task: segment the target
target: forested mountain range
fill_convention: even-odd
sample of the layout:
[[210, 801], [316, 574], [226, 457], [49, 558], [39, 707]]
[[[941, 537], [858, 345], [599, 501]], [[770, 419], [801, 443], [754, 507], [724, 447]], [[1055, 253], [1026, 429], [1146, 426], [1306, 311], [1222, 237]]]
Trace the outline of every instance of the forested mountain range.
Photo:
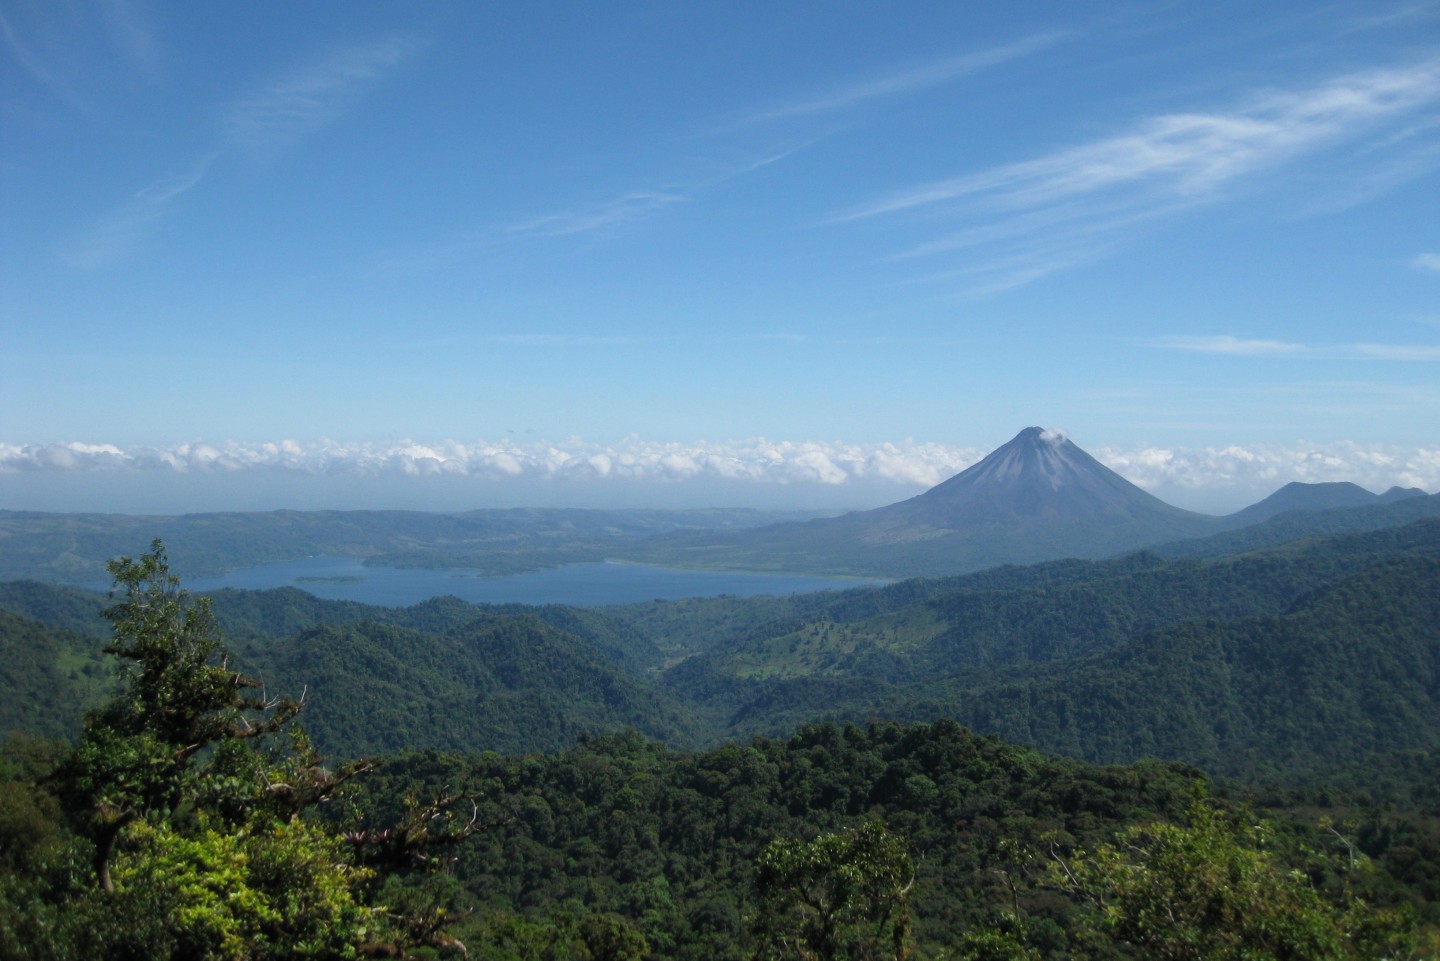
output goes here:
[[661, 642], [683, 648], [709, 636], [707, 648], [670, 669], [666, 676], [674, 688], [708, 709], [713, 722], [732, 735], [780, 732], [806, 719], [953, 718], [1021, 742], [1108, 763], [1157, 756], [1185, 759], [1225, 773], [1247, 774], [1357, 758], [1382, 749], [1435, 747], [1440, 726], [1440, 520], [1377, 532], [1349, 535], [1215, 560], [1167, 560], [1143, 554], [1109, 562], [1069, 562], [840, 594], [757, 602], [746, 617], [727, 600], [696, 600], [637, 614]]
[[[762, 864], [775, 843], [829, 845], [879, 823], [910, 860], [909, 934], [924, 958], [1113, 959], [1144, 957], [1057, 865], [1101, 872], [1114, 843], [1131, 853], [1175, 830], [1191, 852], [1182, 880], [1222, 862], [1247, 873], [1246, 917], [1292, 902], [1338, 958], [1380, 956], [1382, 940], [1423, 952], [1440, 919], [1440, 521], [1416, 509], [1434, 498], [1409, 496], [1358, 507], [1281, 513], [1242, 532], [1100, 560], [1065, 560], [786, 598], [715, 598], [596, 608], [478, 605], [443, 597], [400, 609], [322, 600], [297, 589], [216, 592], [212, 608], [236, 663], [263, 682], [263, 697], [304, 697], [300, 718], [314, 746], [331, 759], [384, 754], [359, 791], [321, 812], [337, 825], [396, 823], [424, 797], [471, 797], [486, 830], [456, 849], [452, 868], [433, 880], [396, 875], [384, 899], [440, 898], [480, 958], [743, 958], [773, 937]], [[105, 594], [35, 581], [0, 582], [0, 732], [12, 736], [0, 760], [0, 838], [57, 837], [54, 801], [22, 772], [48, 769], [27, 735], [73, 738], [82, 711], [114, 695], [113, 666], [103, 656]], [[26, 951], [29, 919], [66, 916], [65, 900], [22, 872], [39, 854], [0, 857], [0, 931]], [[1225, 814], [1242, 794], [1258, 807]]]
[[[1233, 898], [1263, 943], [1275, 909], [1290, 933], [1278, 943], [1333, 944], [1336, 958], [1384, 957], [1392, 943], [1422, 958], [1440, 920], [1440, 765], [1435, 765], [1440, 641], [1440, 519], [1211, 559], [1167, 559], [1144, 553], [1108, 561], [1070, 561], [796, 598], [698, 600], [600, 609], [488, 607], [443, 598], [401, 609], [322, 601], [296, 590], [218, 592], [213, 607], [237, 660], [265, 682], [264, 695], [307, 693], [301, 717], [314, 742], [337, 761], [365, 751], [386, 754], [354, 790], [318, 813], [333, 829], [400, 822], [427, 797], [473, 798], [483, 831], [459, 845], [441, 876], [397, 873], [382, 896], [393, 905], [438, 900], [458, 923], [450, 930], [484, 959], [748, 958], [775, 933], [761, 865], [776, 843], [823, 843], [878, 824], [903, 852], [907, 938], [924, 958], [1121, 959], [1150, 956], [1061, 871], [1100, 870], [1118, 842], [1130, 856], [1177, 830], [1189, 861], [1156, 863], [1155, 885], [1173, 870], [1184, 896]], [[97, 659], [102, 594], [24, 581], [0, 585], [0, 703], [11, 738], [0, 757], [0, 838], [55, 836], [45, 793], [15, 773], [45, 768], [16, 730], [73, 736], [75, 709], [111, 695], [110, 666]], [[72, 932], [64, 900], [19, 872], [39, 854], [0, 858], [0, 926], [24, 952], [35, 945], [34, 917], [84, 942], [96, 908]], [[1174, 924], [1146, 937], [1209, 938], [1217, 921]], [[1130, 761], [1101, 766], [1052, 753]], [[1205, 770], [1238, 779], [1214, 784]]]
[[[307, 692], [306, 724], [322, 750], [341, 755], [426, 747], [460, 750], [555, 750], [583, 731], [630, 727], [678, 746], [692, 746], [759, 734], [778, 735], [815, 721], [958, 719], [976, 730], [1094, 761], [1122, 763], [1150, 755], [1188, 761], [1222, 773], [1261, 776], [1348, 762], [1379, 750], [1434, 748], [1440, 731], [1440, 519], [1374, 531], [1339, 535], [1213, 558], [1167, 558], [1148, 552], [1105, 561], [1068, 561], [789, 598], [712, 598], [593, 609], [473, 605], [445, 597], [402, 609], [323, 601], [293, 589], [217, 592], [213, 605], [237, 655], [277, 693]], [[0, 587], [7, 636], [3, 676], [27, 691], [5, 699], [8, 725], [51, 733], [74, 729], [82, 706], [103, 692], [103, 671], [95, 664], [101, 595], [24, 581]]]

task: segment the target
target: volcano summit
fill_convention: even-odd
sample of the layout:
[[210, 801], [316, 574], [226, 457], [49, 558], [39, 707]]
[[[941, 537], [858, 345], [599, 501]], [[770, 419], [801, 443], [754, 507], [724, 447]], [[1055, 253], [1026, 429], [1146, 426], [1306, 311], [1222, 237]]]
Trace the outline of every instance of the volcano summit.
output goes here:
[[922, 494], [903, 502], [839, 519], [858, 524], [867, 543], [897, 542], [970, 533], [1000, 538], [1037, 537], [1073, 543], [1083, 556], [1095, 556], [1096, 551], [1110, 553], [1140, 545], [1212, 532], [1215, 519], [1168, 505], [1111, 471], [1059, 432], [1030, 427], [971, 467]]
[[1098, 558], [1168, 541], [1207, 535], [1229, 527], [1222, 519], [1177, 508], [1150, 495], [1094, 459], [1059, 431], [1030, 427], [974, 465], [916, 497], [880, 508], [841, 516], [739, 532], [666, 558], [680, 563], [889, 576], [948, 575], [1006, 563], [1024, 564], [1067, 557]]

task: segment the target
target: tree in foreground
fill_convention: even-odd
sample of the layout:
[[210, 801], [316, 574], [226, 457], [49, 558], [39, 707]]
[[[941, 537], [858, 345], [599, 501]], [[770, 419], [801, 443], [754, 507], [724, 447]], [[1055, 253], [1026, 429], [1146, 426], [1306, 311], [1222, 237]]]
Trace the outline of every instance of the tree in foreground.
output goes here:
[[911, 953], [909, 898], [914, 879], [913, 865], [903, 840], [889, 831], [880, 820], [872, 820], [848, 831], [823, 835], [808, 843], [784, 838], [770, 843], [758, 857], [756, 887], [761, 909], [755, 923], [756, 959], [802, 959], [806, 961], [904, 961]]
[[475, 829], [433, 806], [414, 806], [411, 822], [382, 831], [339, 832], [307, 813], [331, 798], [341, 785], [370, 766], [362, 760], [328, 771], [292, 722], [304, 701], [268, 697], [259, 683], [232, 668], [206, 599], [193, 599], [170, 572], [159, 540], [143, 558], [119, 558], [109, 566], [122, 597], [104, 613], [114, 626], [113, 640], [104, 650], [125, 660], [122, 694], [86, 719], [83, 733], [52, 779], [78, 840], [54, 858], [43, 880], [0, 897], [0, 937], [26, 957], [185, 959], [347, 958], [369, 953], [398, 957], [422, 940], [454, 946], [441, 932], [434, 912], [395, 914], [374, 901], [383, 872], [398, 862], [412, 863], [434, 844], [454, 841]]
[[1412, 932], [1401, 917], [1348, 896], [1339, 906], [1314, 888], [1305, 872], [1287, 869], [1269, 850], [1269, 827], [1223, 811], [1202, 797], [1191, 803], [1187, 825], [1161, 823], [1136, 826], [1121, 833], [1115, 843], [1066, 858], [1056, 855], [1049, 869], [1052, 883], [1078, 897], [1087, 910], [1085, 928], [1099, 946], [1115, 941], [1136, 946], [1144, 957], [1164, 961], [1369, 961], [1415, 957]]

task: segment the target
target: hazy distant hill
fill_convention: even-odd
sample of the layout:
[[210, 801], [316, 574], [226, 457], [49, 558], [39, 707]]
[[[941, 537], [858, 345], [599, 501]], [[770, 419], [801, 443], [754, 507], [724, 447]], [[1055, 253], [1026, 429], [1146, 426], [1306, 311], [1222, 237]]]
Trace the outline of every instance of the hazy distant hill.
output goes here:
[[1290, 511], [1314, 511], [1371, 506], [1416, 497], [1426, 497], [1425, 492], [1416, 488], [1393, 487], [1382, 494], [1375, 494], [1355, 484], [1347, 482], [1317, 483], [1291, 482], [1261, 501], [1229, 516], [1229, 520], [1247, 525], [1257, 523]]
[[1291, 509], [1255, 523], [1209, 536], [1153, 545], [1148, 549], [1166, 557], [1218, 557], [1250, 550], [1258, 550], [1305, 539], [1396, 528], [1423, 519], [1440, 517], [1440, 495], [1413, 494], [1407, 491], [1396, 497], [1396, 488], [1384, 495], [1367, 494], [1369, 499], [1358, 506], [1323, 509]]
[[636, 540], [672, 531], [723, 530], [814, 516], [814, 512], [769, 512], [746, 509], [712, 509], [684, 511], [544, 509], [508, 509], [447, 513], [412, 511], [294, 511], [211, 513], [170, 516], [49, 513], [0, 510], [0, 581], [26, 579], [95, 587], [108, 585], [107, 562], [117, 556], [142, 554], [156, 537], [163, 540], [174, 565], [192, 578], [314, 555], [362, 557], [373, 563], [404, 567], [468, 567], [499, 574], [605, 559]]

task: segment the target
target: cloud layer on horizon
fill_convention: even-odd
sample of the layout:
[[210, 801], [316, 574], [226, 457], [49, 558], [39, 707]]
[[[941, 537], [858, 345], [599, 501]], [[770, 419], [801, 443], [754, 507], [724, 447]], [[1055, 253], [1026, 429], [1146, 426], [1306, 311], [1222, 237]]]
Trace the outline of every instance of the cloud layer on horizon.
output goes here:
[[[75, 443], [27, 445], [0, 442], [0, 475], [41, 472], [219, 474], [270, 471], [313, 477], [442, 477], [484, 480], [571, 479], [594, 482], [674, 483], [707, 480], [773, 485], [819, 485], [831, 488], [857, 482], [892, 484], [899, 488], [931, 487], [981, 459], [987, 450], [912, 441], [868, 445], [752, 439], [690, 444], [652, 441], [631, 437], [609, 446], [575, 439], [560, 443], [418, 442], [404, 440], [392, 443], [194, 442], [162, 447]], [[1440, 449], [1340, 442], [1333, 443], [1183, 448], [1098, 446], [1092, 456], [1144, 489], [1202, 491], [1273, 489], [1287, 483], [1349, 481], [1378, 492], [1393, 486], [1440, 490]]]

